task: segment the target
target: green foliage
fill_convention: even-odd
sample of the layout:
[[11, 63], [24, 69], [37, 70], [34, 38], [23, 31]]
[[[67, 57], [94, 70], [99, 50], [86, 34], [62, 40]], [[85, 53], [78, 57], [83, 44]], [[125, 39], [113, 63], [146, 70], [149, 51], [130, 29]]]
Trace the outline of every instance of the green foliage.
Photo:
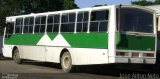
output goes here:
[[143, 0], [139, 0], [137, 1], [132, 1], [131, 3], [134, 5], [139, 5], [144, 6], [151, 5], [155, 5], [160, 4], [160, 0], [155, 0], [155, 2]]
[[12, 16], [25, 14], [36, 13], [46, 12], [53, 11], [63, 10], [70, 9], [78, 8], [78, 7], [74, 2], [74, 0], [0, 0], [0, 34], [4, 33], [3, 32], [3, 27], [5, 23], [5, 18], [8, 16]]
[[78, 7], [74, 2], [74, 0], [64, 0], [64, 2], [63, 6], [65, 10], [70, 9], [78, 8]]
[[155, 4], [160, 4], [160, 0], [155, 0]]

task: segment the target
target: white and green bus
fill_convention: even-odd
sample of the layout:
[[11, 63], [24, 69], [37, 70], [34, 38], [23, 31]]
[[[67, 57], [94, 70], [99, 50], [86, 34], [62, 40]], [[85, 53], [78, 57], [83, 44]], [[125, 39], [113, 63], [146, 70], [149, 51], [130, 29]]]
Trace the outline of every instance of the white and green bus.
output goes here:
[[14, 59], [16, 63], [21, 64], [24, 59], [41, 61], [48, 62], [61, 63], [62, 68], [65, 72], [69, 72], [74, 69], [75, 66], [80, 65], [89, 65], [102, 64], [125, 63], [129, 63], [150, 64], [154, 64], [156, 60], [156, 54], [157, 38], [156, 33], [157, 29], [156, 28], [155, 17], [155, 13], [153, 10], [143, 7], [139, 6], [127, 5], [111, 5], [109, 6], [105, 6], [79, 9], [60, 11], [41, 13], [16, 16], [6, 17], [6, 26], [4, 31], [3, 52], [4, 57], [10, 57]]

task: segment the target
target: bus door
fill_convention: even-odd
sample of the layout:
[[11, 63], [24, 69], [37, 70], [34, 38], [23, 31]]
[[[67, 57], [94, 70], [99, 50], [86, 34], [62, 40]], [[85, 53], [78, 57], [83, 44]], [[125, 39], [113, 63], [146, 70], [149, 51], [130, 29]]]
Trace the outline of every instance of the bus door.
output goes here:
[[5, 38], [8, 38], [12, 36], [14, 27], [14, 23], [12, 22], [10, 22], [6, 24], [6, 27]]
[[[3, 51], [3, 55], [6, 57], [12, 57], [10, 53], [12, 53], [12, 50], [9, 50], [12, 48], [9, 46], [5, 45], [5, 40], [11, 37], [13, 33], [14, 27], [14, 22], [8, 22], [5, 27], [4, 30], [3, 43], [3, 49], [2, 47]], [[4, 48], [4, 46], [5, 46], [5, 47]]]

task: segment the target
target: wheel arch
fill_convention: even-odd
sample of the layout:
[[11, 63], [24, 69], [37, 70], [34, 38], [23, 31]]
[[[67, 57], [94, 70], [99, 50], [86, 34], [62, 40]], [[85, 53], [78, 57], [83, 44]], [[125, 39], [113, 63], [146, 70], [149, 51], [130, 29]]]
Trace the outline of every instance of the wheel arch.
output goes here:
[[61, 64], [61, 58], [64, 53], [68, 51], [70, 54], [70, 51], [66, 48], [62, 49], [62, 50], [59, 57], [59, 61]]
[[16, 46], [14, 46], [12, 52], [12, 57], [13, 59], [14, 51], [17, 49], [19, 48]]

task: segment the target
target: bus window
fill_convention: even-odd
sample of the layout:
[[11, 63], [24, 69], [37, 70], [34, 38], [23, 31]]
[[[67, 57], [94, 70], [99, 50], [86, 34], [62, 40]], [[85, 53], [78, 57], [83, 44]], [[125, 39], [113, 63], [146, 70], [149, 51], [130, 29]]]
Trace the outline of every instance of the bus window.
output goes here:
[[108, 10], [105, 10], [101, 11], [93, 11], [91, 14], [91, 19], [90, 28], [90, 32], [106, 32], [107, 31], [108, 23], [108, 17], [109, 11]]
[[121, 8], [120, 15], [120, 31], [136, 32], [151, 33], [153, 33], [153, 14], [143, 10], [135, 8]]
[[89, 13], [87, 12], [79, 12], [78, 14], [77, 23], [77, 27], [76, 31], [79, 32], [87, 32], [88, 21], [88, 17]]
[[45, 31], [46, 18], [46, 16], [38, 16], [37, 18], [36, 16], [35, 23], [35, 33], [44, 33]]
[[33, 31], [33, 24], [34, 18], [32, 17], [26, 17], [24, 20], [24, 26], [23, 33], [32, 33]]
[[5, 38], [9, 38], [13, 33], [14, 23], [12, 21], [11, 23], [7, 23], [6, 26], [6, 31]]
[[59, 25], [60, 15], [49, 15], [48, 18], [47, 28], [47, 32], [51, 33], [54, 32], [58, 32], [59, 30]]
[[25, 18], [24, 20], [24, 24], [23, 33], [28, 33], [28, 28], [29, 18]]
[[32, 33], [33, 31], [34, 18], [35, 17], [30, 17], [29, 24], [29, 33]]
[[60, 15], [55, 15], [54, 18], [54, 27], [53, 32], [58, 32], [59, 30], [59, 25], [60, 19]]
[[71, 13], [67, 14], [63, 14], [62, 17], [61, 30], [61, 32], [74, 32], [75, 20], [75, 13]]
[[48, 17], [47, 26], [47, 32], [51, 33], [53, 28], [53, 23], [54, 19], [53, 21], [54, 17], [53, 15], [49, 15]]
[[23, 18], [19, 18], [17, 19], [16, 20], [15, 33], [21, 33], [22, 31], [23, 22]]

